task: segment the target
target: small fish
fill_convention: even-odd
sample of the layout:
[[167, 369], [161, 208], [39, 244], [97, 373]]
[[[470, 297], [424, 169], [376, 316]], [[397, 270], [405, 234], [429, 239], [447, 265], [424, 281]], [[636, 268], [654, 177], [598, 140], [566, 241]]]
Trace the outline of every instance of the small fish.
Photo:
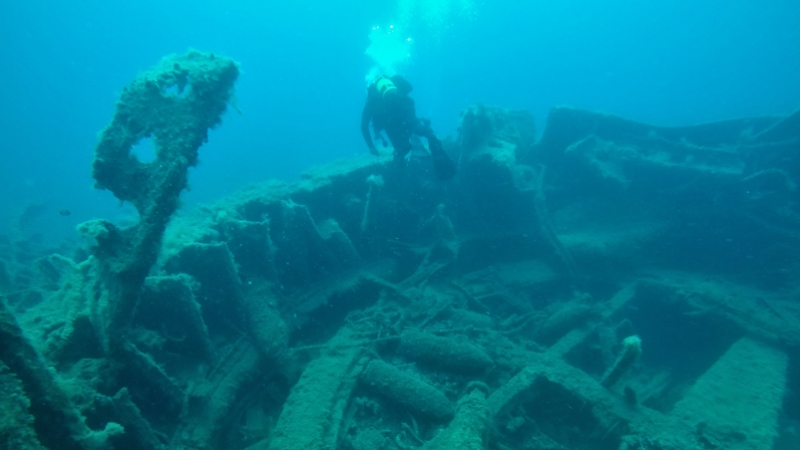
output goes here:
[[72, 212], [66, 209], [63, 209], [59, 211], [59, 214], [62, 216], [70, 216]]

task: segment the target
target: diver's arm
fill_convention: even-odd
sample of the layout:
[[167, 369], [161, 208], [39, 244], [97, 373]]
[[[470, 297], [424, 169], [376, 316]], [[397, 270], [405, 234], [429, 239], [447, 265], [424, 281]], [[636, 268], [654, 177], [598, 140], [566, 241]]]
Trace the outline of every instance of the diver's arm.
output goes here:
[[370, 134], [369, 125], [372, 119], [372, 115], [369, 102], [367, 102], [364, 107], [362, 112], [361, 125], [361, 132], [364, 139], [369, 149], [371, 154], [378, 155], [378, 151], [376, 147]]

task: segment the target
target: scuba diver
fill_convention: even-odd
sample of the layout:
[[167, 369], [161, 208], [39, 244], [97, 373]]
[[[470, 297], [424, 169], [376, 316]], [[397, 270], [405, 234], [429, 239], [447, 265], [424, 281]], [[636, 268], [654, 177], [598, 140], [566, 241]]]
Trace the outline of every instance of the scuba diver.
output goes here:
[[456, 166], [444, 150], [440, 141], [431, 128], [429, 120], [417, 118], [415, 111], [415, 102], [408, 95], [413, 88], [409, 82], [400, 76], [396, 75], [391, 77], [381, 76], [367, 88], [368, 94], [362, 114], [361, 129], [364, 139], [373, 155], [379, 154], [369, 130], [369, 125], [372, 121], [375, 138], [382, 140], [385, 147], [386, 143], [380, 132], [385, 132], [394, 148], [394, 161], [401, 162], [412, 149], [411, 139], [413, 135], [421, 136], [427, 139], [430, 152], [433, 159], [434, 169], [439, 179], [444, 180], [450, 179], [455, 175]]

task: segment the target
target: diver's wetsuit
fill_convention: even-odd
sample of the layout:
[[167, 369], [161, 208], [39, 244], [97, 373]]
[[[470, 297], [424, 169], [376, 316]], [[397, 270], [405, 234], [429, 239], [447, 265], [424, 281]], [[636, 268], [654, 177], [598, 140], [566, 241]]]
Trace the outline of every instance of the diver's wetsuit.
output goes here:
[[369, 128], [370, 121], [377, 137], [382, 130], [386, 133], [394, 148], [394, 159], [398, 161], [402, 160], [412, 148], [410, 140], [413, 134], [426, 138], [434, 161], [434, 167], [439, 178], [444, 179], [452, 178], [455, 173], [455, 165], [444, 151], [441, 143], [427, 122], [416, 117], [414, 100], [407, 96], [413, 88], [409, 82], [397, 75], [389, 78], [399, 92], [390, 102], [383, 99], [374, 83], [369, 86], [367, 99], [362, 113], [361, 128], [363, 137], [371, 152], [378, 155]]

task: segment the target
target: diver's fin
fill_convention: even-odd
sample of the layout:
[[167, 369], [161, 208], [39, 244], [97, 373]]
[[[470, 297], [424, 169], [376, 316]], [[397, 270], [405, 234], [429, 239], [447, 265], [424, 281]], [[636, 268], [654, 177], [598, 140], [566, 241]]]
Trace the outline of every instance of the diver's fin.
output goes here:
[[434, 167], [437, 177], [441, 180], [448, 180], [453, 178], [456, 172], [456, 165], [443, 149], [440, 143], [439, 145], [430, 145], [430, 150], [433, 161]]

